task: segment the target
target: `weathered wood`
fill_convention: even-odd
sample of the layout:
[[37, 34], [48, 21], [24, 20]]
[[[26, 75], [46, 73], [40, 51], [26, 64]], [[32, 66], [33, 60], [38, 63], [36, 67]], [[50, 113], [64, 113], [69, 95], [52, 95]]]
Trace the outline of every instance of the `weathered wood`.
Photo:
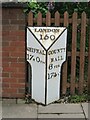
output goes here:
[[64, 26], [67, 27], [68, 27], [69, 21], [69, 17], [68, 19], [69, 16], [67, 10], [64, 14]]
[[37, 24], [38, 26], [42, 26], [42, 16], [41, 12], [39, 12], [37, 18]]
[[71, 59], [71, 94], [74, 94], [75, 92], [75, 85], [76, 71], [76, 47], [77, 33], [77, 13], [75, 12], [73, 13], [72, 24], [72, 46]]
[[[67, 60], [66, 61], [63, 65], [62, 76], [62, 94], [65, 94], [66, 92], [67, 86], [66, 88], [67, 80], [67, 63], [68, 57], [66, 57]], [[64, 14], [64, 26], [67, 27], [68, 27], [68, 13], [66, 11]]]
[[29, 26], [33, 26], [33, 13], [30, 11], [28, 15], [28, 24]]
[[82, 13], [81, 24], [81, 34], [80, 47], [80, 65], [79, 78], [79, 94], [82, 94], [83, 92], [83, 87], [84, 83], [83, 85], [84, 81], [84, 69], [85, 55], [85, 47], [86, 33], [86, 13], [84, 12]]
[[55, 26], [59, 26], [60, 24], [60, 15], [58, 11], [55, 13]]
[[[78, 50], [76, 53], [77, 58], [78, 57], [80, 57], [80, 52]], [[67, 51], [67, 57], [70, 57], [71, 56], [71, 52]], [[88, 52], [85, 52], [85, 57], [88, 57]]]
[[[55, 18], [51, 18], [51, 23], [55, 23]], [[70, 17], [68, 21], [70, 25], [71, 22], [72, 24], [72, 19]], [[64, 21], [64, 19], [62, 18], [60, 18], [60, 23], [63, 23]], [[77, 19], [77, 23], [80, 24], [81, 23], [81, 19]], [[42, 18], [43, 23], [46, 23], [46, 18]], [[36, 23], [37, 22], [37, 18], [34, 18], [34, 22]], [[89, 19], [85, 20], [88, 22], [86, 23], [89, 23]]]
[[48, 11], [46, 15], [46, 26], [51, 26], [51, 13]]

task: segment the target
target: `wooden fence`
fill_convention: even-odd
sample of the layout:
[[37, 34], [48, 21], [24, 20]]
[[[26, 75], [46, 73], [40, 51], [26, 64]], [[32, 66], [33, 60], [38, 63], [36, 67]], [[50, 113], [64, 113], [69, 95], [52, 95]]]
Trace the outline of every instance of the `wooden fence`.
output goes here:
[[[81, 15], [81, 18], [78, 18], [78, 16], [76, 12], [73, 13], [71, 18], [69, 18], [69, 15], [66, 11], [64, 14], [64, 18], [60, 17], [60, 13], [57, 11], [54, 18], [51, 17], [51, 13], [47, 11], [46, 18], [42, 18], [42, 15], [39, 11], [37, 18], [34, 18], [32, 12], [29, 12], [28, 17], [28, 25], [31, 26], [66, 26], [68, 29], [68, 37], [67, 54], [67, 60], [63, 65], [62, 69], [61, 84], [62, 82], [61, 88], [62, 94], [67, 94], [67, 93], [71, 94], [75, 94], [75, 92], [79, 92], [77, 93], [82, 94], [86, 86], [86, 89], [89, 84], [90, 86], [90, 33], [88, 28], [89, 28], [90, 19], [87, 19], [86, 14], [84, 11]], [[90, 92], [90, 89], [88, 89], [89, 90]]]

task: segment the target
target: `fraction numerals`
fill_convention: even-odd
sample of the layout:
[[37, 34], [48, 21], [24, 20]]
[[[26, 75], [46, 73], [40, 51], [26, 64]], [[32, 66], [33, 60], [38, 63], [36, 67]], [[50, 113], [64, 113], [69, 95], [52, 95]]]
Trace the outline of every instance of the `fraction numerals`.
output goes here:
[[56, 77], [60, 75], [60, 73], [52, 72], [53, 73], [48, 73], [48, 79], [51, 79]]
[[37, 62], [40, 63], [45, 63], [39, 58], [41, 57], [35, 57], [34, 55], [28, 54], [27, 53], [27, 58], [28, 60], [32, 60]]

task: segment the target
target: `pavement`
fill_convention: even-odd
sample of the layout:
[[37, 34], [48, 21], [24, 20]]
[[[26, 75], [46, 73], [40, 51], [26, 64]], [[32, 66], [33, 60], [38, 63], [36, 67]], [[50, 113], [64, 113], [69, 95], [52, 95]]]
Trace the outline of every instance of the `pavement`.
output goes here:
[[35, 117], [35, 120], [38, 120], [42, 118], [48, 118], [48, 119], [52, 118], [56, 119], [60, 118], [58, 119], [62, 120], [66, 119], [67, 120], [72, 120], [76, 118], [76, 120], [86, 120], [90, 120], [90, 119], [88, 119], [89, 115], [88, 117], [88, 111], [89, 103], [80, 103], [76, 104], [70, 103], [72, 104], [68, 103], [67, 104], [63, 103], [56, 103], [45, 106], [41, 105], [35, 103], [25, 104], [25, 101], [19, 99], [16, 104], [16, 100], [12, 99], [11, 100], [5, 99], [7, 100], [0, 101], [0, 104], [2, 101], [2, 112], [1, 111], [0, 113], [2, 113], [2, 116], [3, 120], [5, 119], [6, 120], [5, 118], [30, 118], [34, 119]]

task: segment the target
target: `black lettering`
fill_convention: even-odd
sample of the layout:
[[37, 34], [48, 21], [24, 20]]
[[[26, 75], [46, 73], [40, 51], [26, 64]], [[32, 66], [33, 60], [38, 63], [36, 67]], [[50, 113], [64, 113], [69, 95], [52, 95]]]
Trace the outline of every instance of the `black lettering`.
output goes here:
[[50, 38], [51, 40], [55, 40], [55, 35], [51, 35]]
[[40, 58], [38, 57], [36, 57], [36, 61], [39, 62], [40, 62]]
[[29, 55], [29, 60], [33, 60], [31, 59], [35, 56], [33, 55]]
[[39, 29], [39, 32], [43, 32], [43, 30], [41, 29]]
[[49, 70], [53, 69], [53, 64], [50, 64], [49, 66]]
[[51, 79], [57, 76], [57, 73], [55, 72], [51, 72], [53, 73], [48, 73], [48, 79]]
[[63, 57], [61, 55], [61, 60], [63, 60]]
[[39, 53], [40, 50], [38, 49], [36, 49], [36, 53]]
[[54, 58], [51, 58], [51, 62], [54, 62]]
[[43, 40], [41, 33], [40, 35], [40, 40]]
[[35, 32], [55, 32], [53, 33], [58, 32], [59, 32], [59, 29], [44, 29], [40, 28], [40, 29], [35, 28]]
[[35, 27], [35, 32], [39, 32], [38, 31]]
[[48, 40], [49, 38], [50, 37], [46, 34], [44, 38], [44, 40]]

